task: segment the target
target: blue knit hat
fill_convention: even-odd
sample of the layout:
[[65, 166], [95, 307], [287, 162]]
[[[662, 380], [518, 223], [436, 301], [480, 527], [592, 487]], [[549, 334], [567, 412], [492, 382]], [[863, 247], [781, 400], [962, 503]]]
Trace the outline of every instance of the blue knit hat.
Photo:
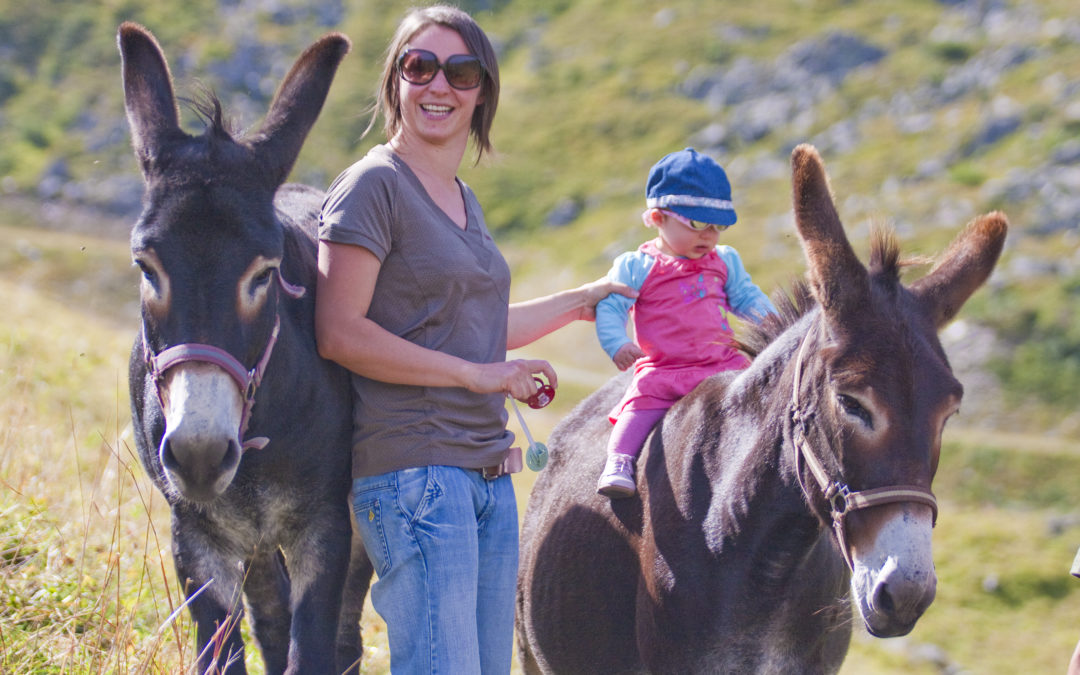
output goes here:
[[672, 211], [691, 220], [728, 227], [735, 223], [737, 218], [731, 198], [731, 187], [725, 172], [717, 162], [691, 148], [686, 149], [668, 154], [653, 166], [648, 177], [646, 192], [646, 204], [648, 208], [659, 208]]

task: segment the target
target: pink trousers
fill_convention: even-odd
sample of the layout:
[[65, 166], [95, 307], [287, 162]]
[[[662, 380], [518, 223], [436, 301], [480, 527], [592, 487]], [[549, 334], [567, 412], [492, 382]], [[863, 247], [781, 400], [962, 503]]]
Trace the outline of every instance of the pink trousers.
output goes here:
[[617, 453], [627, 455], [634, 458], [638, 456], [646, 439], [651, 431], [667, 412], [667, 407], [657, 409], [645, 409], [623, 410], [619, 415], [609, 438], [607, 450], [608, 454]]

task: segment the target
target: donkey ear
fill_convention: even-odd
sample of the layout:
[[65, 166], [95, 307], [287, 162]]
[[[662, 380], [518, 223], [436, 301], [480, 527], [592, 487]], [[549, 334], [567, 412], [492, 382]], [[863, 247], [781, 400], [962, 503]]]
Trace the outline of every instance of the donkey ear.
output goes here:
[[184, 134], [179, 126], [179, 114], [172, 86], [171, 74], [161, 48], [152, 34], [145, 28], [132, 22], [124, 22], [119, 28], [117, 40], [122, 59], [122, 72], [126, 113], [132, 132], [134, 150], [145, 176], [149, 170], [158, 150], [166, 140]]
[[312, 45], [301, 55], [283, 81], [274, 98], [267, 116], [251, 144], [270, 171], [276, 185], [280, 185], [287, 177], [307, 135], [319, 114], [338, 66], [351, 47], [350, 39], [339, 33], [329, 33]]
[[928, 275], [909, 286], [911, 291], [936, 328], [940, 328], [954, 317], [973, 292], [986, 281], [993, 269], [1002, 251], [1008, 227], [1006, 216], [1000, 212], [993, 212], [974, 219], [954, 240]]
[[816, 149], [812, 145], [803, 144], [796, 147], [792, 154], [793, 190], [793, 204], [796, 223], [808, 263], [808, 274], [812, 293], [827, 315], [834, 317], [865, 306], [869, 299], [869, 281], [866, 269], [856, 256], [848, 241], [831, 196], [828, 178], [822, 161]]

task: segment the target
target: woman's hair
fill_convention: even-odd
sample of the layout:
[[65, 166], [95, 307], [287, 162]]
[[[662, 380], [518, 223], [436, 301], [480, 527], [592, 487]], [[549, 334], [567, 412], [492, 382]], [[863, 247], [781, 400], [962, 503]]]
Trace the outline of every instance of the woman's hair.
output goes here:
[[368, 134], [375, 125], [377, 114], [381, 109], [384, 119], [384, 129], [387, 139], [391, 139], [400, 129], [402, 117], [400, 107], [400, 76], [397, 65], [398, 58], [411, 39], [428, 27], [437, 25], [454, 30], [462, 37], [470, 54], [478, 57], [484, 69], [481, 85], [480, 100], [474, 112], [469, 131], [477, 147], [477, 163], [485, 151], [491, 153], [492, 147], [489, 134], [497, 107], [500, 88], [498, 65], [494, 50], [487, 36], [471, 16], [458, 8], [440, 5], [411, 9], [400, 23], [386, 53], [381, 80], [372, 109], [372, 117], [364, 135]]

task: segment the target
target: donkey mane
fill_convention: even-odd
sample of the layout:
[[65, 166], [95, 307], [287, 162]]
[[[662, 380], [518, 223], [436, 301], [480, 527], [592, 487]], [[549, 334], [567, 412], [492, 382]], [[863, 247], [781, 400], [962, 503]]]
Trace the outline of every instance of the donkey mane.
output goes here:
[[[771, 298], [778, 313], [769, 316], [759, 324], [746, 323], [739, 330], [736, 345], [745, 354], [752, 359], [762, 352], [766, 347], [817, 305], [817, 301], [812, 296], [808, 281], [804, 279], [795, 279], [788, 287], [773, 294]], [[902, 259], [900, 245], [894, 229], [876, 224], [872, 227], [868, 271], [874, 287], [890, 295], [895, 295], [900, 286], [900, 277], [904, 267], [929, 264], [932, 260], [921, 257]]]
[[209, 139], [233, 140], [233, 134], [237, 131], [234, 121], [224, 115], [222, 104], [216, 93], [206, 87], [199, 91], [194, 98], [185, 98], [179, 99], [191, 109], [205, 125], [204, 135]]
[[768, 315], [759, 325], [749, 322], [743, 323], [737, 332], [736, 345], [750, 360], [759, 355], [765, 348], [812, 309], [817, 305], [816, 301], [811, 295], [809, 285], [805, 279], [794, 279], [787, 289], [783, 288], [772, 294], [771, 299], [778, 313]]
[[[195, 97], [178, 99], [194, 113], [204, 126], [202, 133], [194, 135], [181, 132], [155, 150], [153, 156], [143, 158], [144, 166], [155, 168], [153, 174], [162, 181], [161, 186], [169, 190], [181, 189], [184, 185], [197, 184], [211, 185], [226, 177], [235, 179], [239, 166], [244, 165], [243, 173], [259, 177], [260, 182], [265, 182], [260, 163], [252, 160], [252, 150], [235, 121], [225, 116], [222, 104], [217, 95], [207, 88], [199, 91]], [[198, 172], [189, 169], [194, 166], [199, 166]]]

